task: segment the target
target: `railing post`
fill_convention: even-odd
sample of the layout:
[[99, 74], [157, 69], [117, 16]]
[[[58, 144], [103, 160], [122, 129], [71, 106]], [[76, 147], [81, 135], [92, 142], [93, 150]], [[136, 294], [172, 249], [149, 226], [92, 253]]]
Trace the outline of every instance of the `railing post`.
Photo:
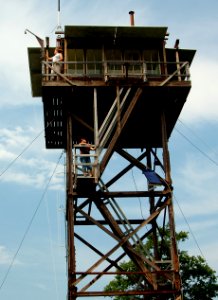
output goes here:
[[188, 61], [185, 67], [185, 69], [187, 80], [191, 79], [190, 78], [190, 71], [189, 64]]
[[98, 123], [98, 119], [97, 102], [97, 90], [98, 89], [94, 88], [94, 99], [93, 103], [94, 109], [94, 138], [95, 150], [95, 154], [96, 154], [94, 158], [93, 171], [96, 182], [97, 183], [99, 176], [99, 136]]
[[146, 65], [145, 61], [143, 61], [142, 66], [143, 77], [143, 81], [144, 83], [147, 79], [147, 63]]
[[68, 73], [68, 64], [66, 63], [68, 60], [67, 44], [67, 40], [65, 39], [64, 39], [64, 63], [65, 61], [64, 66], [64, 75]]
[[168, 74], [167, 68], [167, 64], [166, 51], [165, 46], [166, 42], [164, 40], [163, 45], [163, 62], [164, 60], [163, 67], [163, 71], [165, 76], [169, 75]]
[[176, 64], [178, 77], [178, 81], [179, 81], [183, 80], [181, 78], [181, 71], [179, 57], [179, 49], [178, 51], [179, 47], [179, 41], [177, 38], [174, 48], [176, 49], [175, 53], [176, 59]]

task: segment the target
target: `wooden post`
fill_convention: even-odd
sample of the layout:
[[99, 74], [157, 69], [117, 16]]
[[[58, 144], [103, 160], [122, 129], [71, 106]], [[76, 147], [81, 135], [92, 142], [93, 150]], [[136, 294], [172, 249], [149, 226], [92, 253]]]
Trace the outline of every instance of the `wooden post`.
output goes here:
[[120, 107], [120, 91], [119, 86], [116, 86], [116, 91], [117, 107], [117, 129], [120, 134], [121, 131], [121, 122]]
[[[47, 57], [49, 56], [49, 50], [48, 52], [49, 46], [49, 37], [46, 37], [46, 41], [45, 56], [45, 60], [48, 61]], [[48, 75], [50, 70], [49, 69], [48, 65], [46, 65], [45, 67], [44, 65], [45, 74]], [[49, 81], [49, 76], [46, 76], [45, 79], [45, 81]]]
[[[171, 243], [171, 250], [172, 270], [174, 271], [174, 275], [173, 282], [174, 287], [178, 292], [179, 297], [183, 297], [181, 295], [181, 281], [179, 273], [179, 259], [178, 254], [176, 237], [175, 228], [174, 214], [173, 203], [173, 196], [172, 189], [170, 194], [169, 199], [170, 201], [168, 206], [169, 222], [170, 233]], [[162, 133], [163, 155], [163, 160], [165, 172], [165, 178], [169, 185], [170, 190], [171, 188], [172, 181], [171, 179], [170, 160], [168, 147], [167, 134], [166, 123], [165, 114], [163, 111], [161, 119], [162, 127]], [[175, 299], [180, 299], [182, 300], [182, 298], [177, 298]]]
[[179, 59], [179, 49], [178, 51], [179, 47], [179, 39], [177, 39], [175, 43], [174, 47], [176, 50], [175, 54], [176, 58], [177, 73], [178, 75], [178, 81], [181, 81], [182, 80], [181, 77], [180, 60]]
[[167, 76], [168, 75], [167, 66], [167, 62], [166, 51], [165, 46], [166, 42], [164, 40], [163, 43], [163, 59], [164, 63], [163, 68], [164, 75]]
[[162, 136], [163, 155], [163, 161], [165, 173], [165, 178], [169, 185], [170, 183], [170, 186], [172, 182], [171, 177], [171, 173], [170, 162], [168, 146], [167, 135], [167, 130], [166, 125], [165, 114], [163, 111], [161, 118]]
[[99, 137], [98, 122], [98, 118], [97, 101], [97, 90], [98, 89], [94, 88], [94, 101], [93, 105], [94, 109], [94, 138], [95, 150], [94, 163], [93, 170], [96, 184], [97, 182], [98, 184], [99, 172]]
[[68, 247], [67, 251], [68, 261], [68, 300], [76, 300], [76, 288], [73, 283], [76, 281], [76, 274], [75, 276], [76, 268], [75, 256], [74, 233], [74, 210], [73, 187], [72, 164], [72, 118], [70, 114], [67, 117], [67, 138], [66, 159], [66, 163], [67, 169], [66, 176], [66, 180], [67, 188], [66, 186], [67, 196], [66, 194], [67, 200], [66, 206], [67, 208], [66, 215], [67, 221]]
[[66, 63], [68, 60], [67, 44], [67, 40], [65, 39], [64, 39], [64, 63], [65, 61], [64, 66], [64, 76], [65, 74], [65, 77], [68, 72], [68, 64]]

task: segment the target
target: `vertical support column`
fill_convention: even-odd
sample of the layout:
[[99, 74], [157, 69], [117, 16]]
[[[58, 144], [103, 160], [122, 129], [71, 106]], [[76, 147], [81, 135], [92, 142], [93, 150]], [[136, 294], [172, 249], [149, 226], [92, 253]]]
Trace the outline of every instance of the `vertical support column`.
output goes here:
[[65, 60], [64, 67], [64, 74], [65, 76], [68, 72], [68, 64], [66, 63], [68, 60], [67, 44], [67, 41], [68, 40], [64, 39], [64, 62]]
[[[155, 260], [159, 260], [158, 241], [157, 232], [156, 219], [155, 219], [151, 221], [152, 231], [153, 250], [153, 255], [155, 259]], [[153, 170], [152, 166], [151, 153], [151, 149], [152, 148], [148, 147], [146, 149], [147, 165], [149, 169]], [[152, 196], [150, 196], [149, 198], [150, 212], [150, 214], [151, 216], [155, 209], [155, 198]], [[152, 277], [153, 277], [153, 281], [157, 284], [157, 277], [155, 273], [154, 273]], [[151, 185], [147, 187], [149, 187], [149, 190], [153, 188], [153, 186]], [[144, 299], [146, 299], [145, 297]]]
[[[173, 281], [174, 288], [178, 291], [178, 293], [175, 298], [177, 300], [182, 300], [181, 289], [181, 281], [179, 271], [179, 262], [177, 246], [175, 230], [174, 212], [173, 205], [172, 192], [171, 190], [170, 197], [170, 204], [168, 205], [169, 223], [170, 230], [171, 246], [171, 252], [172, 268], [174, 276]], [[165, 113], [163, 112], [161, 117], [162, 133], [163, 154], [163, 158], [165, 173], [165, 177], [170, 186], [172, 183], [170, 172], [170, 160], [168, 146], [167, 135], [166, 124]]]
[[118, 133], [122, 132], [121, 131], [121, 122], [120, 107], [120, 91], [119, 86], [116, 86], [116, 91], [117, 107], [117, 125]]
[[[49, 37], [46, 37], [46, 42], [45, 55], [45, 59], [47, 63], [48, 61], [47, 57], [49, 56], [49, 50], [48, 52], [49, 46]], [[44, 73], [47, 75], [49, 74], [49, 68], [46, 64], [45, 69], [46, 70], [42, 70], [46, 72]], [[49, 81], [49, 77], [47, 76], [45, 77], [45, 81]]]
[[166, 76], [168, 75], [167, 66], [167, 62], [166, 51], [165, 47], [166, 43], [164, 39], [163, 44], [163, 62], [164, 60], [163, 70], [162, 70]]
[[176, 49], [175, 53], [176, 59], [176, 64], [178, 77], [178, 81], [181, 81], [182, 80], [181, 75], [180, 65], [179, 54], [179, 39], [177, 39], [175, 43], [174, 48]]
[[67, 201], [66, 205], [67, 209], [66, 215], [67, 219], [67, 237], [68, 243], [67, 252], [68, 260], [68, 300], [76, 300], [76, 287], [72, 284], [76, 279], [75, 271], [76, 271], [75, 260], [75, 256], [74, 233], [74, 212], [73, 193], [72, 158], [72, 118], [70, 114], [68, 114], [67, 119], [67, 137], [66, 160], [66, 165], [67, 169], [66, 176], [66, 180], [67, 188], [66, 186], [67, 193], [66, 197], [67, 197], [66, 201]]
[[94, 141], [96, 149], [95, 148], [94, 166], [94, 173], [95, 181], [97, 184], [98, 180], [99, 176], [100, 176], [99, 171], [99, 138], [98, 121], [98, 115], [97, 98], [97, 88], [94, 88], [94, 104], [93, 102], [94, 110]]
[[165, 118], [165, 114], [163, 111], [161, 118], [162, 136], [163, 154], [163, 161], [165, 173], [165, 178], [169, 185], [171, 185], [172, 182], [171, 177], [171, 171], [170, 164], [169, 153], [168, 146], [167, 135], [166, 122]]
[[98, 126], [98, 119], [97, 104], [97, 88], [94, 88], [94, 104], [93, 102], [94, 110], [94, 141], [95, 145], [98, 145], [99, 143]]
[[[156, 226], [156, 220], [152, 220], [151, 222], [152, 228], [152, 236], [153, 244], [154, 248], [153, 248], [155, 260], [159, 260], [158, 245], [157, 233]], [[151, 149], [148, 147], [147, 146], [146, 153], [147, 161], [147, 165], [149, 169], [154, 169], [152, 168], [151, 153]], [[151, 196], [149, 197], [150, 209], [150, 213], [151, 215], [154, 211], [155, 204], [155, 200], [153, 196]], [[152, 189], [153, 187], [151, 184], [149, 187], [149, 191], [151, 187]]]

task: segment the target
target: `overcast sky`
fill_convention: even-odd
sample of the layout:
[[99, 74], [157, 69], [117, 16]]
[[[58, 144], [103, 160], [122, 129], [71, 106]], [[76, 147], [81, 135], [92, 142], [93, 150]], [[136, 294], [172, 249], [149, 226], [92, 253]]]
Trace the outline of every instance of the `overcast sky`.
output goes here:
[[[0, 11], [0, 30], [1, 36], [0, 63], [1, 67], [0, 78], [0, 203], [0, 299], [44, 300], [53, 299], [58, 300], [66, 298], [66, 279], [64, 217], [63, 209], [65, 201], [63, 170], [64, 158], [61, 151], [46, 150], [44, 142], [42, 102], [40, 98], [32, 98], [28, 66], [27, 47], [38, 47], [36, 39], [29, 34], [25, 35], [23, 31], [27, 28], [42, 38], [48, 35], [54, 44], [54, 30], [57, 25], [57, 1], [51, 0], [12, 0], [3, 2]], [[218, 272], [218, 261], [217, 257], [218, 241], [217, 233], [218, 227], [218, 200], [217, 191], [218, 165], [218, 78], [217, 74], [218, 66], [218, 0], [199, 1], [195, 0], [174, 1], [170, 0], [61, 0], [61, 25], [114, 25], [129, 26], [129, 10], [135, 10], [135, 26], [167, 26], [169, 34], [168, 47], [173, 47], [176, 39], [180, 39], [180, 47], [197, 50], [191, 69], [191, 77], [193, 86], [181, 115], [169, 142], [174, 186], [176, 223], [178, 230], [191, 231], [190, 238], [184, 247], [193, 255], [203, 255], [211, 267]]]

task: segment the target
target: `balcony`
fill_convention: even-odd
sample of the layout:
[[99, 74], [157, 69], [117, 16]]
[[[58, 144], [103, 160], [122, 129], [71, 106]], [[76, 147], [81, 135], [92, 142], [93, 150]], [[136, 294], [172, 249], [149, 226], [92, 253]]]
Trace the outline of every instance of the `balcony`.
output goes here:
[[123, 61], [105, 61], [65, 61], [61, 62], [61, 73], [57, 72], [53, 67], [51, 62], [46, 61], [42, 61], [42, 81], [43, 85], [65, 85], [76, 85], [80, 82], [79, 86], [91, 81], [98, 85], [104, 85], [108, 83], [118, 82], [130, 84], [135, 83], [139, 83], [147, 85], [151, 85], [160, 86], [168, 84], [190, 85], [190, 79], [189, 62], [163, 62], [133, 61], [129, 60]]

